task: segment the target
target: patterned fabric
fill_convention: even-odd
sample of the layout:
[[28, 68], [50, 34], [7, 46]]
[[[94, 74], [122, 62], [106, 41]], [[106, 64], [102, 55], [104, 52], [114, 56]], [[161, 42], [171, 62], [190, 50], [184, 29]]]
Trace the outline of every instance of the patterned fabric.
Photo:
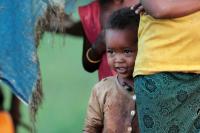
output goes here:
[[136, 100], [138, 115], [140, 129], [141, 133], [200, 133], [200, 75], [196, 74], [174, 73], [159, 73], [155, 74], [146, 76], [137, 76], [135, 79], [135, 86]]
[[[85, 33], [87, 37], [91, 44], [93, 44], [96, 40], [101, 31], [100, 16], [100, 6], [98, 2], [99, 1], [95, 1], [88, 4], [89, 5], [79, 7], [79, 11], [80, 19], [82, 23], [84, 30]], [[106, 54], [104, 54], [101, 61], [98, 72], [99, 77], [99, 81], [100, 80], [109, 76], [111, 76], [115, 73], [113, 72], [112, 72], [109, 66], [107, 61], [107, 57]]]

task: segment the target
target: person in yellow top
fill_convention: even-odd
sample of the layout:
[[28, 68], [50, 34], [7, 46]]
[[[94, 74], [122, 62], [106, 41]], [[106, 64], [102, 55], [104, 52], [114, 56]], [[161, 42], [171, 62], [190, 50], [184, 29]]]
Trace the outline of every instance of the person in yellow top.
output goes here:
[[138, 35], [139, 38], [138, 43], [138, 52], [135, 65], [134, 74], [134, 85], [136, 96], [136, 102], [139, 122], [140, 132], [143, 133], [200, 133], [200, 34], [199, 30], [200, 26], [200, 0], [140, 0], [140, 6], [136, 8], [136, 12], [140, 11], [144, 8], [145, 12], [141, 13]]

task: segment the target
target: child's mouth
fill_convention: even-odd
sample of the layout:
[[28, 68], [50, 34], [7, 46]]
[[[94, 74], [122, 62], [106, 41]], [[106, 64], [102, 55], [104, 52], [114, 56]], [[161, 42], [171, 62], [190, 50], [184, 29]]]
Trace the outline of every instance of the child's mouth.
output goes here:
[[116, 67], [115, 69], [117, 73], [122, 74], [126, 73], [127, 72], [127, 68], [125, 67]]

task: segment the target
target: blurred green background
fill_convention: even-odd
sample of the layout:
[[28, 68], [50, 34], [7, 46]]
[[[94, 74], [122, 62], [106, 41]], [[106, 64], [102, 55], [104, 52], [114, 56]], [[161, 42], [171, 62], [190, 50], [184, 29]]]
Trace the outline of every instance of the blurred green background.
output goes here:
[[[68, 35], [64, 35], [66, 36], [50, 33], [45, 33], [43, 37], [40, 42], [40, 46], [39, 46], [38, 50], [42, 79], [44, 97], [42, 106], [39, 109], [37, 116], [37, 121], [36, 125], [37, 129], [37, 133], [80, 133], [82, 132], [88, 101], [92, 87], [98, 80], [97, 76], [97, 72], [93, 73], [88, 73], [83, 69], [81, 60], [82, 54], [82, 38], [75, 37]], [[21, 115], [22, 121], [30, 125], [29, 112], [28, 106], [21, 104]], [[3, 84], [3, 90], [6, 95], [5, 104], [6, 109], [9, 109], [10, 97], [10, 91], [8, 87]], [[30, 133], [26, 129], [19, 125], [18, 133]], [[79, 20], [77, 13], [76, 11], [72, 16], [75, 20]], [[78, 3], [83, 4], [88, 2], [90, 0], [86, 0], [84, 1]]]
[[[88, 73], [83, 69], [81, 61], [82, 51], [82, 38], [73, 37], [68, 35], [64, 36], [50, 33], [45, 33], [40, 43], [39, 47], [38, 52], [40, 63], [42, 77], [42, 81], [44, 94], [44, 98], [43, 103], [39, 110], [37, 117], [37, 122], [36, 124], [38, 133], [81, 133], [83, 128], [84, 119], [90, 94], [91, 89], [97, 81], [97, 73]], [[22, 120], [30, 125], [28, 107], [24, 105], [21, 105]], [[9, 100], [10, 92], [8, 88], [4, 86], [4, 90], [6, 94], [6, 108], [9, 108]], [[30, 133], [22, 127], [20, 127], [18, 131], [20, 133]]]

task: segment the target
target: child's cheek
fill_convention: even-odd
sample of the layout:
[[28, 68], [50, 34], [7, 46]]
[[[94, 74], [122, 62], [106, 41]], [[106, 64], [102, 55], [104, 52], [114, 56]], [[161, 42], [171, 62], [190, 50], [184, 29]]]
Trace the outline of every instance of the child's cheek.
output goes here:
[[109, 65], [112, 70], [114, 66], [114, 63], [111, 57], [107, 56], [108, 64]]

